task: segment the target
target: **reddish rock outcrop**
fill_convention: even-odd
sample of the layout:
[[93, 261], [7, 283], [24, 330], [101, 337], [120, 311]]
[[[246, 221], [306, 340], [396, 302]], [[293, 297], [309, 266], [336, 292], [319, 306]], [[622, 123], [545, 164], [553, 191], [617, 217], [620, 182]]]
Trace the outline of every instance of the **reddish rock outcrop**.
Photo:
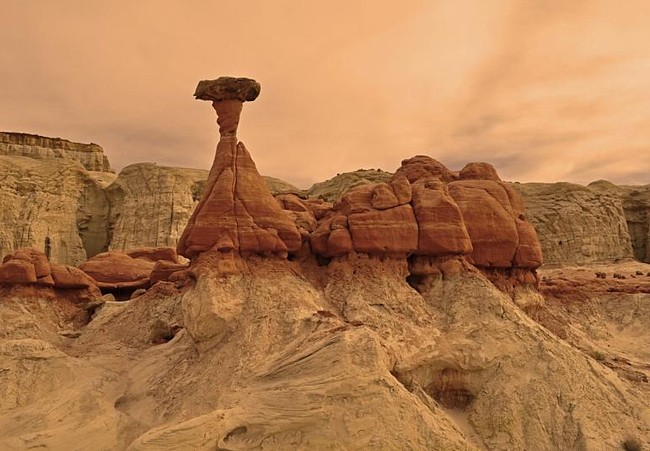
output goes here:
[[440, 162], [428, 156], [418, 155], [411, 158], [403, 160], [400, 167], [396, 172], [393, 180], [397, 177], [404, 176], [411, 184], [418, 180], [430, 178], [437, 179], [444, 182], [448, 182], [458, 179], [458, 174], [451, 171]]
[[187, 225], [177, 247], [178, 253], [192, 259], [202, 252], [213, 249], [222, 252], [235, 252], [241, 255], [259, 254], [286, 257], [288, 253], [298, 251], [301, 246], [301, 235], [291, 219], [282, 209], [270, 192], [243, 143], [237, 142], [236, 133], [243, 102], [255, 99], [259, 93], [259, 84], [249, 79], [234, 79], [230, 77], [224, 77], [211, 81], [202, 81], [197, 88], [196, 97], [203, 100], [213, 100], [212, 104], [218, 115], [220, 138], [204, 194]]
[[79, 269], [90, 276], [96, 283], [99, 288], [107, 292], [122, 290], [126, 291], [149, 287], [151, 283], [151, 274], [157, 262], [165, 262], [183, 267], [179, 262], [176, 254], [172, 248], [140, 248], [125, 252], [111, 251], [99, 254], [93, 257], [80, 265]]
[[26, 248], [17, 250], [14, 254], [10, 254], [5, 257], [0, 268], [0, 285], [10, 286], [15, 285], [34, 285], [42, 287], [50, 287], [59, 290], [83, 290], [80, 297], [90, 298], [102, 295], [93, 279], [79, 269], [65, 265], [51, 264], [43, 252], [35, 249]]
[[400, 180], [395, 184], [383, 183], [362, 185], [352, 189], [335, 204], [332, 210], [320, 221], [316, 230], [310, 237], [310, 243], [313, 252], [326, 257], [340, 256], [352, 251], [362, 252], [372, 255], [403, 257], [417, 249], [418, 241], [418, 230], [415, 216], [410, 203], [410, 188], [405, 188], [405, 180]]
[[500, 179], [495, 169], [487, 163], [470, 163], [459, 172], [452, 172], [439, 162], [427, 156], [417, 156], [406, 160], [388, 183], [366, 184], [349, 190], [319, 222], [316, 231], [310, 235], [311, 251], [325, 257], [337, 257], [353, 251], [382, 256], [409, 256], [411, 274], [438, 274], [440, 260], [455, 256], [466, 256], [468, 261], [481, 268], [537, 268], [543, 259], [534, 228], [525, 220], [523, 203], [517, 193]]
[[153, 285], [160, 281], [165, 281], [170, 280], [172, 274], [177, 273], [188, 269], [189, 265], [181, 263], [175, 263], [168, 261], [160, 260], [162, 261], [157, 261], [154, 265], [150, 275], [150, 279], [151, 285]]

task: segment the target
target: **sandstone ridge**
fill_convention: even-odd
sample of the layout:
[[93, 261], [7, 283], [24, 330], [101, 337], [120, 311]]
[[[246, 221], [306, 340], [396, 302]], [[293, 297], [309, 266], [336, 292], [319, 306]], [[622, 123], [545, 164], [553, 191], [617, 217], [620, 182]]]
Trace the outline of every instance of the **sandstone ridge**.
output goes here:
[[112, 172], [108, 160], [101, 146], [93, 143], [89, 144], [76, 143], [65, 139], [44, 137], [37, 135], [23, 133], [5, 132], [0, 132], [0, 155], [4, 155], [25, 156], [38, 159], [57, 158], [67, 158], [80, 162], [88, 171]]

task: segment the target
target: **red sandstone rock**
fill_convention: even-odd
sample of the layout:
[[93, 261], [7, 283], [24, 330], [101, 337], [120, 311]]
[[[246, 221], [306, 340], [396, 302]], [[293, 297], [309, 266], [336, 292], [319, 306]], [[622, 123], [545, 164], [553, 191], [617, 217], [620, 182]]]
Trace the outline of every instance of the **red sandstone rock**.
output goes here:
[[472, 243], [458, 206], [449, 194], [444, 183], [436, 180], [428, 179], [415, 182], [412, 187], [413, 191], [412, 203], [418, 227], [418, 239], [417, 254], [437, 257], [445, 255], [466, 254], [472, 252]]
[[417, 249], [418, 239], [418, 232], [416, 220], [410, 205], [405, 205], [385, 210], [351, 214], [348, 218], [349, 228], [355, 250], [359, 252], [382, 255], [407, 254]]
[[468, 259], [477, 266], [485, 267], [508, 268], [514, 265], [535, 268], [541, 265], [541, 250], [534, 230], [523, 222], [523, 206], [517, 194], [503, 183], [489, 180], [464, 180], [449, 183], [449, 192], [459, 206], [472, 242], [473, 250]]
[[395, 175], [389, 182], [396, 197], [399, 205], [403, 205], [411, 202], [412, 198], [412, 191], [410, 183], [406, 177], [401, 175]]
[[311, 209], [306, 205], [304, 201], [294, 194], [283, 194], [276, 196], [276, 199], [285, 212], [293, 221], [303, 238], [307, 238], [317, 227], [317, 221]]
[[37, 279], [37, 284], [42, 286], [53, 287], [55, 286], [55, 282], [51, 274], [48, 274], [50, 275], [39, 277]]
[[308, 199], [303, 202], [312, 212], [317, 220], [322, 219], [326, 214], [332, 210], [333, 204], [329, 202], [319, 199]]
[[501, 181], [495, 168], [491, 164], [482, 162], [475, 162], [469, 163], [459, 172], [459, 179], [464, 180], [484, 180]]
[[19, 259], [12, 259], [0, 266], [0, 284], [33, 284], [37, 282], [36, 274], [34, 266], [31, 262]]
[[50, 273], [50, 264], [44, 253], [38, 250], [31, 248], [24, 248], [16, 251], [13, 255], [9, 255], [5, 258], [7, 261], [11, 259], [27, 261], [34, 265], [37, 278], [38, 277], [47, 277]]
[[112, 251], [98, 254], [80, 265], [79, 268], [93, 279], [99, 288], [106, 290], [125, 289], [133, 289], [147, 287], [150, 283], [150, 275], [155, 263], [147, 259], [133, 258], [126, 253]]
[[81, 270], [77, 268], [65, 265], [51, 264], [52, 277], [57, 288], [66, 289], [82, 289], [95, 287], [94, 280]]
[[251, 80], [239, 82], [234, 79], [223, 78], [215, 81], [212, 88], [208, 82], [202, 82], [197, 89], [197, 98], [214, 100], [213, 106], [217, 112], [221, 137], [203, 196], [184, 230], [177, 248], [179, 254], [192, 258], [205, 251], [213, 249], [223, 252], [238, 251], [241, 255], [260, 254], [273, 254], [286, 257], [287, 253], [299, 251], [301, 244], [301, 236], [295, 225], [273, 197], [264, 180], [258, 172], [250, 155], [242, 143], [237, 143], [236, 133], [243, 101], [256, 98], [247, 94], [254, 87]]
[[92, 299], [102, 295], [94, 281], [80, 269], [50, 263], [44, 253], [35, 249], [28, 248], [18, 250], [14, 254], [6, 256], [5, 261], [0, 268], [0, 284], [23, 284], [35, 285], [45, 289], [66, 290], [78, 290], [75, 295], [75, 300]]
[[400, 204], [392, 189], [390, 185], [386, 183], [381, 183], [376, 185], [375, 186], [372, 194], [371, 203], [372, 207], [379, 210], [383, 210], [396, 207]]
[[189, 266], [188, 264], [175, 263], [168, 261], [160, 260], [155, 263], [152, 271], [150, 275], [150, 280], [152, 285], [160, 281], [166, 281], [170, 280], [170, 276], [175, 272], [187, 270]]
[[[537, 268], [541, 263], [541, 251], [533, 226], [525, 221], [523, 203], [517, 193], [501, 181], [493, 167], [485, 163], [470, 163], [457, 174], [430, 157], [418, 156], [404, 161], [402, 166], [388, 183], [366, 184], [352, 189], [336, 202], [332, 210], [318, 224], [318, 228], [309, 236], [312, 252], [327, 257], [337, 257], [353, 251], [377, 255], [412, 255], [409, 261], [412, 274], [437, 274], [441, 272], [438, 263], [431, 263], [441, 258], [466, 255], [468, 260], [483, 268]], [[450, 274], [459, 268], [452, 259], [444, 270]]]
[[145, 247], [141, 248], [131, 249], [125, 251], [126, 254], [133, 258], [147, 260], [152, 262], [163, 261], [167, 261], [175, 263], [178, 263], [178, 256], [174, 248], [166, 247]]
[[399, 169], [397, 170], [393, 179], [400, 176], [406, 177], [411, 184], [420, 179], [433, 178], [446, 182], [449, 182], [454, 180], [458, 177], [448, 169], [440, 162], [428, 156], [419, 155], [409, 159], [403, 160]]

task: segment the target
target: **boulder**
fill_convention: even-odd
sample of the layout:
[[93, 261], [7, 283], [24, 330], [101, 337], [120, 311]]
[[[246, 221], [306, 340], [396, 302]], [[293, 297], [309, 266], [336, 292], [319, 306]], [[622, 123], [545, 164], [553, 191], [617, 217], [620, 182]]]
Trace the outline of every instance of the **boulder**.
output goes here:
[[53, 264], [51, 267], [52, 273], [52, 277], [57, 288], [66, 289], [78, 289], [91, 288], [95, 286], [95, 281], [86, 274], [86, 273], [79, 269], [74, 267], [63, 265]]
[[34, 284], [37, 282], [37, 278], [34, 266], [31, 262], [23, 260], [13, 259], [8, 261], [0, 266], [0, 284]]
[[515, 266], [522, 266], [536, 268], [542, 264], [542, 254], [536, 235], [530, 226], [526, 228], [523, 203], [517, 193], [504, 183], [491, 180], [464, 180], [448, 183], [449, 192], [461, 211], [474, 249], [468, 257], [475, 265], [483, 267], [508, 268]]
[[438, 161], [428, 156], [419, 155], [408, 159], [403, 160], [400, 167], [395, 173], [395, 177], [403, 176], [411, 183], [421, 179], [434, 178], [444, 182], [448, 182], [456, 179], [457, 175], [452, 172]]
[[483, 162], [472, 162], [474, 163], [469, 163], [459, 171], [459, 180], [484, 180], [501, 181], [495, 168], [491, 164]]
[[[139, 250], [140, 257], [135, 258], [126, 253], [114, 251], [111, 251], [99, 254], [83, 263], [78, 268], [90, 276], [102, 290], [109, 291], [125, 289], [128, 290], [148, 287], [150, 284], [150, 276], [155, 264], [155, 262], [149, 258], [157, 252], [153, 250], [150, 253], [145, 251]], [[177, 263], [177, 260], [164, 260], [173, 263]]]

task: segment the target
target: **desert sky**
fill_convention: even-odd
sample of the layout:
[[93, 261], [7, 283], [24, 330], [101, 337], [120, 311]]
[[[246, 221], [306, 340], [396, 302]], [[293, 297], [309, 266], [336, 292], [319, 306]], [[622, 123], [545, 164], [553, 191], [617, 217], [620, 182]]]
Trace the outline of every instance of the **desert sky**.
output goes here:
[[225, 75], [253, 77], [263, 85], [259, 99], [245, 105], [239, 132], [263, 174], [281, 178], [304, 188], [342, 172], [363, 168], [397, 169], [402, 159], [419, 154], [430, 155], [456, 170], [472, 160], [492, 162], [505, 180], [590, 182], [599, 179], [628, 184], [650, 184], [650, 3], [646, 0], [327, 0], [110, 0], [0, 0], [0, 130], [25, 132], [101, 144], [115, 169], [145, 160], [175, 166], [209, 169], [217, 140], [216, 118], [210, 104], [192, 98], [197, 81]]

